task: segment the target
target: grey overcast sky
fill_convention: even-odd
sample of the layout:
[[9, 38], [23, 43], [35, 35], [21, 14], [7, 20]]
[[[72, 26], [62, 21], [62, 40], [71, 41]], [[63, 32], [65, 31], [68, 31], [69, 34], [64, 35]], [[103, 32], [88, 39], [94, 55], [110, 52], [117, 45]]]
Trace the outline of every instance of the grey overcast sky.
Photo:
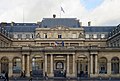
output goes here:
[[[91, 21], [92, 25], [116, 25], [120, 24], [120, 0], [0, 0], [0, 22], [22, 22], [34, 22], [41, 21], [43, 17], [44, 18], [51, 18], [53, 14], [56, 14], [58, 19], [60, 16], [60, 12], [62, 18], [76, 18], [80, 20], [83, 24], [83, 25], [87, 25], [87, 22], [90, 21]], [[60, 7], [62, 6], [63, 10], [64, 8], [65, 13], [62, 12]]]

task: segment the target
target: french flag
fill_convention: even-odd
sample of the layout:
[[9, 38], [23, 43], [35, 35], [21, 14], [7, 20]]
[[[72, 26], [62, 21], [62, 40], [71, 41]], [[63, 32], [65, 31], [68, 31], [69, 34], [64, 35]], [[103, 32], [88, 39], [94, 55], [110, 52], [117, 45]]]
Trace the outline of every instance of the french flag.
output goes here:
[[56, 42], [55, 40], [55, 46], [59, 45], [58, 44], [57, 40]]
[[63, 8], [64, 7], [61, 7], [61, 10], [64, 14], [65, 12]]

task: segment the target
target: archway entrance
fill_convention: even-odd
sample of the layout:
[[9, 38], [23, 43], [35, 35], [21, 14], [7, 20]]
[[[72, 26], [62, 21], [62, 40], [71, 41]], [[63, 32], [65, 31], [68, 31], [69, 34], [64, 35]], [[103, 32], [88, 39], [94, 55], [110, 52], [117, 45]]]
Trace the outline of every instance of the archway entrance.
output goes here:
[[102, 56], [99, 60], [99, 74], [107, 74], [107, 58], [103, 57]]
[[2, 73], [7, 72], [9, 72], [9, 61], [7, 57], [2, 57], [1, 60], [1, 71]]
[[43, 77], [43, 60], [41, 56], [36, 56], [32, 58], [32, 76], [37, 77]]
[[112, 74], [119, 74], [119, 67], [120, 69], [119, 64], [119, 58], [117, 57], [113, 57], [111, 60], [111, 70]]
[[55, 64], [54, 77], [66, 77], [66, 71], [64, 67], [65, 65], [64, 66], [64, 61], [60, 60], [62, 61], [56, 61]]
[[77, 60], [77, 77], [87, 77], [88, 75], [88, 61], [87, 57], [82, 55], [83, 56], [79, 56]]

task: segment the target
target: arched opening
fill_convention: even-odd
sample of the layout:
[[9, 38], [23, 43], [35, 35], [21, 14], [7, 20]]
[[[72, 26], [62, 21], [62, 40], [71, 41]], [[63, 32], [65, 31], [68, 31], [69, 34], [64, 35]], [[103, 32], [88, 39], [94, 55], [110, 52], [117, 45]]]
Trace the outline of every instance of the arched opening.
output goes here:
[[56, 63], [56, 69], [63, 69], [64, 67], [64, 66], [63, 62], [60, 61]]
[[21, 58], [17, 57], [13, 58], [13, 73], [17, 73], [20, 74], [22, 69], [21, 64], [22, 63]]
[[64, 61], [63, 60], [59, 60], [55, 62], [55, 68], [54, 73], [54, 77], [66, 77], [66, 70], [64, 70]]
[[111, 60], [111, 73], [114, 74], [119, 74], [119, 58], [117, 57], [113, 57]]
[[102, 74], [107, 74], [107, 59], [105, 57], [101, 57], [100, 59], [99, 57], [99, 73]]
[[9, 72], [9, 59], [6, 57], [2, 57], [1, 60], [1, 71], [2, 73], [7, 72]]
[[43, 60], [41, 56], [34, 56], [32, 59], [32, 75], [35, 77], [39, 77], [37, 76], [42, 77], [43, 77]]
[[76, 63], [77, 61], [77, 77], [87, 77], [88, 75], [88, 58], [86, 56], [82, 55], [80, 55], [77, 60]]

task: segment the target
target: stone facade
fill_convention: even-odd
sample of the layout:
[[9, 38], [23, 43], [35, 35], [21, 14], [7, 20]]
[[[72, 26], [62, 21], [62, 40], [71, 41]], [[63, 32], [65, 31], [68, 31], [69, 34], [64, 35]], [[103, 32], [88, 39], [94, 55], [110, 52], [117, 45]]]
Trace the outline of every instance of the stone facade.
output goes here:
[[[50, 77], [98, 77], [102, 76], [103, 77], [120, 77], [120, 48], [116, 47], [117, 48], [109, 47], [107, 43], [109, 41], [107, 37], [105, 38], [85, 38], [86, 34], [90, 33], [85, 31], [85, 28], [81, 26], [82, 27], [75, 28], [63, 26], [55, 26], [53, 27], [43, 27], [45, 28], [39, 27], [35, 28], [34, 35], [34, 37], [27, 38], [16, 38], [15, 34], [16, 32], [12, 32], [13, 37], [12, 38], [7, 36], [3, 33], [1, 31], [0, 36], [0, 40], [5, 42], [3, 46], [3, 42], [0, 48], [0, 72], [6, 71], [8, 72], [10, 77], [13, 76], [21, 76], [22, 73], [29, 77], [31, 71], [33, 76], [37, 76], [42, 77], [46, 74]], [[19, 33], [21, 33], [22, 32], [17, 32]], [[23, 33], [26, 34], [26, 32]], [[94, 33], [95, 32], [91, 32], [92, 33]], [[99, 34], [101, 33], [100, 31]]]

